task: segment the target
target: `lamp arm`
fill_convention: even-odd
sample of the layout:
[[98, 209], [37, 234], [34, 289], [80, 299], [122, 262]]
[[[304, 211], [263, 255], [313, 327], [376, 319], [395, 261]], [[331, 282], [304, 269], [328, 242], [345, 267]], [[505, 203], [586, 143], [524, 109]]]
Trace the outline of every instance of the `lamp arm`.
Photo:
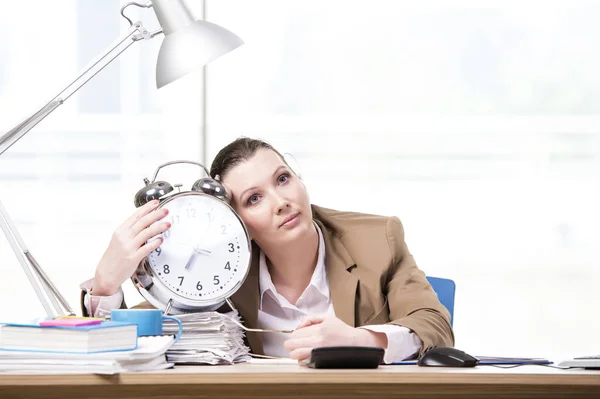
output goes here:
[[[138, 33], [142, 35], [148, 34], [141, 23], [139, 22], [133, 24], [126, 35], [115, 42], [102, 54], [92, 61], [91, 65], [84, 70], [77, 78], [36, 112], [16, 126], [0, 137], [0, 156], [28, 132], [57, 108], [61, 105], [91, 79], [108, 65], [130, 46], [141, 37], [135, 34]], [[100, 67], [96, 70], [93, 69], [100, 64]], [[112, 55], [117, 49], [119, 50], [116, 54]], [[125, 43], [128, 39], [130, 41]]]
[[[0, 137], [0, 156], [35, 126], [50, 114], [135, 42], [142, 39], [149, 39], [154, 37], [146, 31], [140, 21], [132, 24], [127, 34], [116, 41], [90, 64], [76, 79], [36, 112], [6, 133]], [[76, 315], [66, 300], [54, 285], [30, 252], [0, 200], [0, 226], [23, 269], [38, 298], [45, 310], [48, 317], [52, 317], [65, 314]]]

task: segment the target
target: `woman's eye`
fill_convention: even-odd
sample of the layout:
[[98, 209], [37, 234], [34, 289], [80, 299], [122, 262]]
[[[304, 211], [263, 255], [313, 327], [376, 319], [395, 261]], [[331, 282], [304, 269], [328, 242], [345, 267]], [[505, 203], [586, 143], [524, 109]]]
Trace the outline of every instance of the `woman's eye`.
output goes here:
[[258, 195], [253, 195], [249, 197], [247, 202], [248, 204], [252, 204], [256, 203], [259, 199]]
[[279, 183], [286, 183], [288, 181], [289, 177], [290, 176], [286, 174], [282, 174], [278, 179]]

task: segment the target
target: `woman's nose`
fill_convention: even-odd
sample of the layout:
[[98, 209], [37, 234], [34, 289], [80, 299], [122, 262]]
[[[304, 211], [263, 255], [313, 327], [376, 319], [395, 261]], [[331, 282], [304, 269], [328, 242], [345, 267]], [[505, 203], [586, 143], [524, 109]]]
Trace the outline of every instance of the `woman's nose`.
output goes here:
[[279, 214], [285, 209], [290, 207], [290, 205], [289, 201], [285, 198], [281, 196], [277, 196], [276, 201], [276, 213]]

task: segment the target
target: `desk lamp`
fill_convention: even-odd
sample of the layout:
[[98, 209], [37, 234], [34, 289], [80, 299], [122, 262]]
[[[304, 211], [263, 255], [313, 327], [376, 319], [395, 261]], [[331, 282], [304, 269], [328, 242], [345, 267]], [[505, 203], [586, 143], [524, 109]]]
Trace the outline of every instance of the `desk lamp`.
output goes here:
[[[233, 33], [215, 24], [201, 20], [195, 20], [183, 0], [152, 0], [144, 4], [130, 2], [121, 7], [121, 15], [130, 23], [130, 28], [125, 36], [120, 38], [94, 60], [89, 68], [83, 71], [77, 78], [39, 110], [12, 129], [0, 137], [0, 156], [35, 126], [62, 104], [78, 90], [134, 43], [143, 40], [150, 40], [162, 33], [164, 38], [158, 54], [156, 69], [156, 86], [160, 88], [207, 64], [222, 55], [242, 45], [243, 41]], [[32, 255], [0, 201], [0, 226], [46, 312], [49, 317], [65, 315], [75, 315], [75, 313]], [[161, 28], [153, 32], [147, 31], [139, 21], [135, 23], [124, 14], [125, 9], [130, 6], [153, 9]]]

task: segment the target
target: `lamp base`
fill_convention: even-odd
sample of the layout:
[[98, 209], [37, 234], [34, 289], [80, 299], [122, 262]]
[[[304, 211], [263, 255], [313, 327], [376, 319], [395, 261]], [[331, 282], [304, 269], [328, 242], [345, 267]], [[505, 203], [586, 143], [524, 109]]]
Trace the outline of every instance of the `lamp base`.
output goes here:
[[4, 207], [0, 200], [0, 226], [28, 279], [46, 312], [49, 317], [63, 316], [66, 315], [74, 316], [75, 314], [64, 297], [52, 282], [31, 253], [27, 248], [13, 222]]

